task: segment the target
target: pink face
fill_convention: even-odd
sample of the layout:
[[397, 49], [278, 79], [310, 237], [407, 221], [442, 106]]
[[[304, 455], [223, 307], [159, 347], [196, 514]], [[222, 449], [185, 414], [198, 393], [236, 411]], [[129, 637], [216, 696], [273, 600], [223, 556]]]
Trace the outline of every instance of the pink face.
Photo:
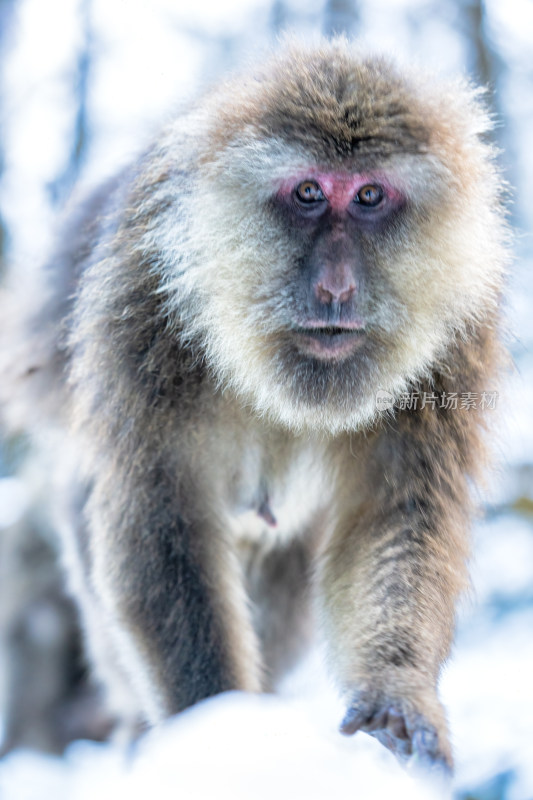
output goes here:
[[288, 227], [300, 244], [300, 255], [295, 260], [298, 266], [294, 274], [294, 305], [291, 322], [293, 340], [300, 352], [321, 360], [340, 361], [366, 347], [371, 333], [368, 322], [368, 284], [372, 282], [375, 269], [375, 243], [379, 244], [387, 228], [406, 202], [406, 198], [383, 173], [360, 173], [332, 172], [312, 168], [283, 180], [274, 199], [286, 219]]

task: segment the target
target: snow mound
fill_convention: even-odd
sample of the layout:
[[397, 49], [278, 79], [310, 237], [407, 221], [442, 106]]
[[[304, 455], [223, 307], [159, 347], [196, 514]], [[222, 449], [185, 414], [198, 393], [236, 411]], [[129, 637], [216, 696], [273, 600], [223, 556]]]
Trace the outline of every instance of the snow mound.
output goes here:
[[0, 795], [3, 800], [113, 800], [126, 796], [129, 800], [160, 800], [193, 799], [272, 800], [323, 800], [330, 797], [356, 797], [374, 800], [393, 797], [397, 800], [432, 800], [433, 792], [404, 771], [384, 749], [363, 733], [345, 740], [337, 731], [333, 720], [326, 728], [307, 710], [302, 701], [293, 702], [271, 696], [257, 696], [229, 693], [204, 702], [143, 737], [133, 752], [127, 755], [117, 747], [78, 742], [71, 746], [62, 760], [17, 750], [0, 765]]

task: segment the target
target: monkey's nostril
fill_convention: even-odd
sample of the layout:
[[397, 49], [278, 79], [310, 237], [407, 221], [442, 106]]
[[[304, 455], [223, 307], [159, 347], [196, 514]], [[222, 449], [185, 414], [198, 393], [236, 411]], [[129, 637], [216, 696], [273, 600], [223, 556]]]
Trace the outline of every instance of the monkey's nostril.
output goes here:
[[321, 303], [328, 304], [332, 303], [334, 299], [334, 294], [324, 287], [319, 283], [316, 288], [316, 294], [317, 298]]
[[346, 290], [339, 295], [338, 299], [340, 303], [344, 303], [350, 300], [354, 294], [355, 292], [355, 286], [351, 285], [346, 289]]

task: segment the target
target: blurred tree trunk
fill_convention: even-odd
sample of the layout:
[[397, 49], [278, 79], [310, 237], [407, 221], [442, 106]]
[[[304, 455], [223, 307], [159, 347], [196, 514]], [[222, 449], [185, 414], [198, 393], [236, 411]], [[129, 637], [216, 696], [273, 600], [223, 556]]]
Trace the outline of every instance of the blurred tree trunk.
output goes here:
[[[492, 34], [489, 13], [486, 0], [462, 0], [462, 8], [463, 32], [470, 45], [468, 53], [469, 59], [468, 67], [475, 80], [488, 88], [488, 103], [497, 124], [491, 134], [494, 143], [502, 150], [506, 152], [505, 165], [505, 176], [511, 186], [518, 186], [520, 182], [518, 174], [513, 174], [513, 164], [518, 164], [517, 144], [502, 100], [505, 90], [504, 86], [507, 76], [508, 67], [505, 60], [501, 57]], [[513, 224], [520, 224], [520, 211], [512, 204], [509, 210]]]
[[495, 70], [497, 57], [490, 45], [487, 33], [487, 22], [486, 9], [484, 0], [467, 0], [464, 5], [467, 34], [472, 45], [471, 56], [471, 70], [482, 83], [492, 83], [496, 75]]
[[72, 144], [68, 154], [64, 170], [49, 187], [52, 200], [56, 205], [62, 205], [79, 176], [84, 160], [87, 148], [88, 138], [88, 95], [94, 45], [92, 29], [92, 0], [80, 0], [79, 7], [80, 26], [82, 43], [79, 52], [76, 67], [74, 71], [73, 95], [75, 99], [76, 107], [73, 127]]
[[[0, 59], [3, 59], [4, 52], [9, 39], [9, 34], [11, 27], [13, 12], [15, 5], [15, 0], [0, 0]], [[0, 214], [0, 278], [4, 272], [6, 242], [6, 228], [2, 217]], [[0, 121], [4, 113], [4, 92], [3, 81], [0, 80]], [[4, 157], [3, 148], [3, 142], [0, 138], [0, 182], [2, 177]], [[2, 68], [2, 63], [0, 63], [0, 75]]]
[[348, 36], [353, 36], [358, 33], [359, 23], [359, 10], [357, 0], [327, 0], [324, 12], [323, 33], [327, 36], [332, 36], [340, 34], [344, 34]]
[[464, 33], [470, 45], [469, 52], [469, 71], [479, 83], [489, 87], [491, 105], [496, 115], [501, 116], [498, 87], [503, 75], [505, 66], [496, 49], [490, 34], [487, 10], [485, 0], [464, 0], [463, 5]]
[[289, 11], [285, 0], [275, 0], [272, 5], [270, 17], [270, 26], [274, 34], [278, 34], [286, 29], [289, 18]]

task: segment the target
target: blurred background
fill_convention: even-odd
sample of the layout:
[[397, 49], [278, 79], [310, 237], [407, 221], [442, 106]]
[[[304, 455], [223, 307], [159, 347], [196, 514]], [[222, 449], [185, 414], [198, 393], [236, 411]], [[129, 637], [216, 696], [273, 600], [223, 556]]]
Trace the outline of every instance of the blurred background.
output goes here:
[[[363, 42], [366, 48], [423, 64], [434, 72], [464, 75], [488, 87], [502, 169], [513, 190], [508, 213], [516, 234], [516, 257], [509, 280], [508, 309], [509, 342], [517, 368], [499, 398], [495, 414], [498, 466], [484, 501], [486, 515], [475, 527], [474, 592], [463, 608], [454, 657], [442, 679], [442, 695], [448, 707], [457, 759], [456, 800], [533, 800], [533, 273], [531, 267], [533, 251], [533, 0], [267, 0], [0, 0], [0, 269], [35, 270], [51, 244], [55, 222], [78, 181], [93, 185], [126, 164], [154, 130], [196, 91], [250, 58], [256, 58], [286, 30], [305, 38], [342, 33]], [[6, 756], [0, 764], [1, 800], [54, 800], [82, 796], [70, 782], [80, 763], [104, 765], [102, 750], [74, 751], [70, 740], [105, 737], [107, 720], [100, 715], [96, 690], [88, 681], [79, 652], [75, 613], [64, 593], [54, 560], [55, 532], [41, 509], [39, 469], [28, 460], [25, 440], [3, 440], [0, 456], [0, 729]], [[323, 750], [317, 745], [325, 777], [329, 767], [359, 795], [350, 760], [362, 745], [328, 738]], [[320, 717], [330, 687], [309, 689], [316, 666], [313, 661], [289, 684], [285, 698], [306, 697], [298, 712]], [[268, 749], [257, 731], [250, 736], [270, 764]], [[293, 752], [293, 763], [306, 763], [305, 749]], [[341, 718], [328, 715], [331, 731]], [[61, 716], [50, 723], [61, 699]], [[251, 719], [264, 711], [254, 706]], [[257, 788], [248, 797], [264, 797]], [[216, 797], [226, 796], [218, 785]]]

